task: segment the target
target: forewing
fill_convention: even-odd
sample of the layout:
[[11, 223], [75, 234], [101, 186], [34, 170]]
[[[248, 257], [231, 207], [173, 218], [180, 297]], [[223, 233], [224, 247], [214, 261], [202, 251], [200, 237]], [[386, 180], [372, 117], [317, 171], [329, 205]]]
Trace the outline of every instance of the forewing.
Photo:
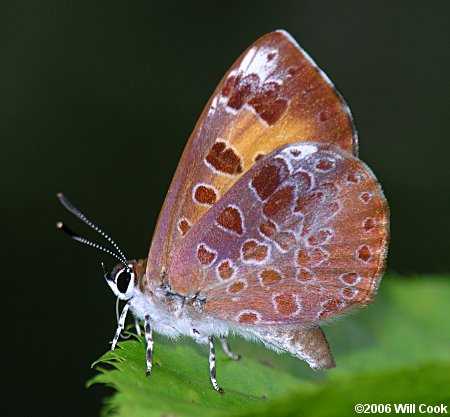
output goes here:
[[155, 231], [148, 259], [147, 277], [159, 279], [161, 272], [165, 270], [173, 250], [193, 226], [231, 187], [248, 170], [252, 167], [257, 159], [284, 144], [303, 141], [313, 141], [335, 145], [349, 152], [356, 152], [357, 136], [348, 106], [326, 76], [286, 32], [278, 31], [264, 36], [246, 50], [223, 78], [204, 110], [185, 149], [164, 204]]
[[234, 185], [232, 189], [201, 219], [176, 249], [168, 271], [169, 282], [173, 290], [182, 294], [199, 294], [206, 297], [205, 312], [223, 320], [261, 324], [307, 324], [320, 322], [341, 313], [350, 308], [367, 303], [376, 291], [384, 269], [388, 240], [388, 207], [378, 183], [371, 170], [355, 157], [332, 146], [308, 143], [284, 146], [262, 159]]

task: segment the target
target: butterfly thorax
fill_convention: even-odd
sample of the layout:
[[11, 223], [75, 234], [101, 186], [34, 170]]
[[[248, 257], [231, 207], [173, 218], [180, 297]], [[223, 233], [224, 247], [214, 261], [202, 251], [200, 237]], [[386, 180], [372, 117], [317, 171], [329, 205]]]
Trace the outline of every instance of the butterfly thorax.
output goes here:
[[[195, 294], [187, 296], [174, 292], [168, 283], [165, 272], [155, 273], [159, 276], [147, 276], [145, 271], [146, 259], [145, 260], [133, 261], [132, 264], [137, 278], [134, 295], [130, 300], [130, 306], [133, 313], [139, 319], [144, 320], [146, 316], [150, 317], [153, 327], [157, 332], [170, 337], [177, 337], [181, 335], [192, 336], [198, 328], [202, 328], [202, 321], [200, 317], [203, 311], [204, 298], [199, 294]], [[222, 332], [227, 330], [222, 329]]]

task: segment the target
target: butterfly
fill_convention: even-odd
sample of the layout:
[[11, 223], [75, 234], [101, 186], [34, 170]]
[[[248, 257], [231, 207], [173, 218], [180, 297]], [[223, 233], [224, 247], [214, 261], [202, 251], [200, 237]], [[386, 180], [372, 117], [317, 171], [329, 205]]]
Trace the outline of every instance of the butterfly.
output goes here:
[[229, 348], [226, 337], [232, 333], [261, 342], [269, 348], [288, 353], [305, 361], [314, 369], [326, 369], [336, 366], [321, 325], [371, 301], [378, 287], [385, 268], [389, 235], [389, 212], [387, 202], [375, 175], [358, 157], [358, 137], [350, 110], [342, 96], [323, 72], [286, 31], [276, 31], [263, 36], [247, 49], [224, 76], [205, 108], [185, 148], [161, 211], [147, 259], [129, 260], [111, 238], [89, 220], [62, 194], [57, 195], [66, 208], [102, 235], [113, 246], [111, 250], [78, 235], [61, 222], [57, 225], [74, 239], [107, 252], [119, 260], [118, 265], [109, 273], [104, 266], [104, 277], [118, 299], [126, 301], [112, 343], [113, 350], [123, 329], [127, 313], [130, 309], [136, 319], [144, 321], [147, 375], [152, 372], [153, 331], [175, 338], [187, 334], [200, 343], [209, 344], [210, 381], [215, 390], [223, 392], [216, 379], [215, 354], [215, 338], [219, 338], [228, 357], [239, 359]]

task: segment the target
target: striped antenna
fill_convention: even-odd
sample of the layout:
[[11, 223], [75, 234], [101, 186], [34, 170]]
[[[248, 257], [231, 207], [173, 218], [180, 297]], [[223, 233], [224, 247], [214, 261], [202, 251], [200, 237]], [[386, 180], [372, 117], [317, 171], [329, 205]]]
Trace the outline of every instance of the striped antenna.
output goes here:
[[57, 228], [63, 231], [73, 239], [87, 245], [103, 251], [113, 256], [125, 265], [127, 265], [127, 258], [119, 247], [112, 238], [92, 222], [67, 199], [62, 193], [58, 193], [57, 197], [63, 206], [70, 212], [98, 233], [104, 238], [116, 249], [117, 253], [114, 252], [98, 244], [78, 235], [69, 228], [61, 221], [56, 224]]

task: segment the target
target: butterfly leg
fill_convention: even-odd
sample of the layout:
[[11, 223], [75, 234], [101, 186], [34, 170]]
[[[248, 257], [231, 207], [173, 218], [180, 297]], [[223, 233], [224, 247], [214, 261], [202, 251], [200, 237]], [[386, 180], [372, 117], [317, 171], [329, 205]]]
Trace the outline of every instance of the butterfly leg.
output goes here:
[[146, 354], [146, 375], [149, 376], [151, 375], [152, 367], [152, 357], [153, 345], [152, 330], [150, 321], [150, 317], [148, 314], [145, 318], [144, 327], [146, 343], [147, 343]]
[[217, 383], [216, 376], [215, 355], [215, 351], [214, 338], [212, 335], [207, 337], [201, 335], [196, 329], [192, 329], [192, 335], [198, 343], [204, 343], [208, 340], [210, 349], [209, 356], [209, 363], [210, 377], [210, 381], [214, 389], [220, 393], [223, 393], [224, 391]]
[[112, 342], [111, 348], [112, 352], [115, 348], [122, 331], [124, 328], [126, 316], [129, 308], [129, 304], [127, 303], [124, 307], [119, 318], [118, 322], [118, 326]]
[[221, 337], [220, 339], [222, 346], [223, 350], [228, 358], [232, 359], [233, 360], [239, 360], [241, 357], [241, 355], [234, 354], [231, 350], [227, 339], [225, 337]]
[[220, 393], [224, 394], [224, 390], [217, 384], [216, 375], [216, 368], [214, 338], [212, 335], [208, 337], [210, 350], [209, 355], [209, 359], [210, 379], [211, 383], [214, 389]]
[[141, 330], [140, 326], [139, 321], [135, 316], [135, 327], [137, 335], [140, 336], [141, 334]]

